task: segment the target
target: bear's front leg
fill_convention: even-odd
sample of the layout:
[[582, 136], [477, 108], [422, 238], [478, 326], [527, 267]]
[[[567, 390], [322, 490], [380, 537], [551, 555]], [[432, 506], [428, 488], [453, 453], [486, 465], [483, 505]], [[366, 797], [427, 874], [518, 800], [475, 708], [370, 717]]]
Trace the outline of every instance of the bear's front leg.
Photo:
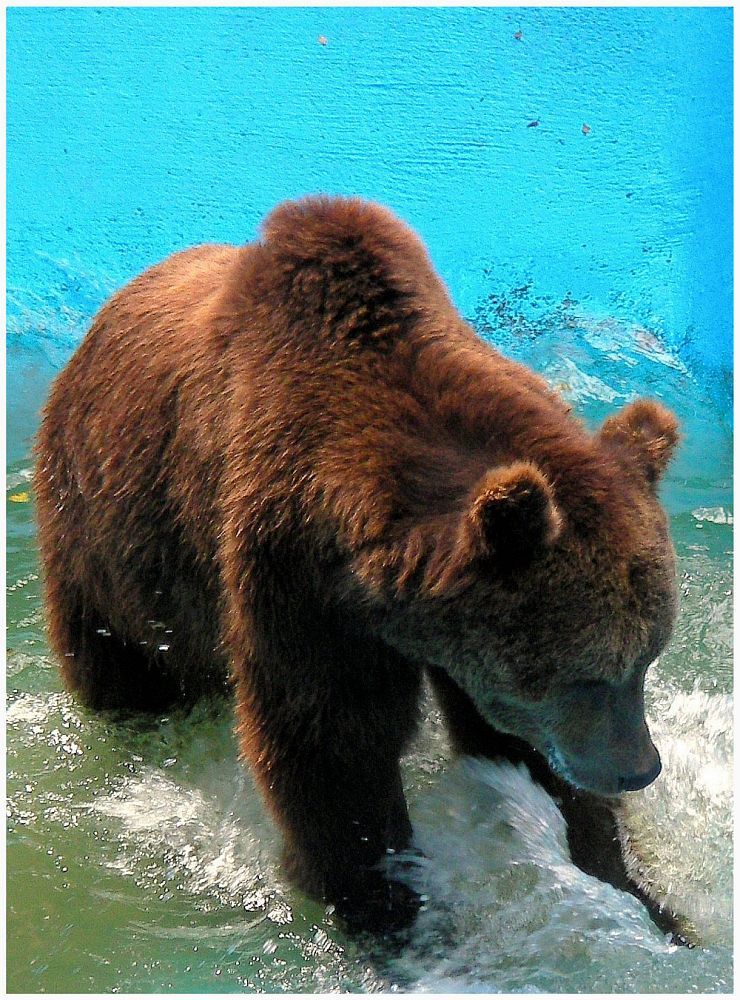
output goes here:
[[375, 674], [366, 649], [358, 653], [358, 662], [332, 670], [329, 641], [319, 662], [303, 651], [303, 663], [296, 657], [291, 664], [248, 663], [237, 675], [237, 718], [242, 753], [252, 767], [268, 805], [284, 836], [284, 868], [293, 883], [311, 897], [333, 904], [336, 914], [351, 931], [393, 931], [411, 925], [421, 904], [418, 895], [406, 885], [389, 877], [382, 868], [387, 856], [409, 847], [412, 833], [400, 776], [399, 757], [415, 727], [419, 687], [419, 673], [407, 673], [405, 664]]
[[300, 795], [288, 788], [273, 800], [284, 836], [283, 866], [294, 884], [311, 896], [333, 905], [337, 916], [347, 929], [354, 931], [383, 932], [406, 928], [413, 923], [420, 905], [420, 896], [409, 887], [393, 878], [384, 870], [386, 858], [409, 847], [412, 835], [398, 765], [381, 767], [371, 776], [366, 772], [337, 774], [331, 754], [322, 757], [311, 750], [310, 755], [293, 773], [301, 784]]
[[618, 822], [619, 799], [612, 799], [572, 787], [551, 769], [544, 757], [522, 740], [494, 729], [482, 717], [469, 697], [439, 668], [428, 668], [428, 674], [447, 724], [453, 749], [460, 754], [526, 764], [531, 775], [552, 797], [558, 805], [566, 823], [568, 844], [573, 862], [584, 872], [633, 895], [643, 903], [657, 927], [665, 933], [670, 933], [673, 943], [693, 947], [694, 941], [685, 919], [652, 898], [627, 870], [623, 853]]

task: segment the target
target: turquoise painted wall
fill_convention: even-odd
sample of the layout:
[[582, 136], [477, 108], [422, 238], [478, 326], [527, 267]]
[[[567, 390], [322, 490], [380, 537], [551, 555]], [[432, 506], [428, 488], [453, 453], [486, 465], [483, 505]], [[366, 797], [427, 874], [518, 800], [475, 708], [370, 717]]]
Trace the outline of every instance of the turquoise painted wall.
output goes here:
[[[91, 313], [109, 289], [178, 247], [207, 240], [242, 242], [253, 238], [260, 218], [280, 199], [314, 191], [358, 193], [387, 202], [421, 232], [461, 308], [470, 315], [486, 294], [531, 281], [536, 295], [570, 296], [598, 311], [642, 322], [705, 363], [731, 365], [732, 193], [732, 11], [727, 9], [502, 8], [84, 9], [11, 9], [8, 13], [8, 261], [12, 345], [31, 347], [43, 339], [57, 364], [78, 340]], [[61, 322], [41, 331], [23, 318], [39, 311], [40, 299], [55, 308]]]

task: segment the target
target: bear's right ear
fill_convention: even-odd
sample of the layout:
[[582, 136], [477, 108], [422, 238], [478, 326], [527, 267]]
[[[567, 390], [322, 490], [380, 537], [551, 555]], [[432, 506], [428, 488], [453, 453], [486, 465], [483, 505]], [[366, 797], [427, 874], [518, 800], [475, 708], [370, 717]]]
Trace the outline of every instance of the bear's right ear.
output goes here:
[[679, 440], [678, 422], [673, 413], [659, 403], [646, 399], [639, 399], [627, 405], [620, 411], [606, 419], [599, 433], [602, 441], [617, 446], [641, 469], [649, 484], [654, 487], [666, 469]]
[[472, 555], [511, 564], [528, 562], [540, 549], [553, 543], [562, 530], [563, 520], [555, 501], [552, 487], [543, 474], [535, 465], [527, 462], [517, 462], [510, 465], [496, 468], [486, 473], [473, 489], [471, 503], [464, 522], [464, 531]]

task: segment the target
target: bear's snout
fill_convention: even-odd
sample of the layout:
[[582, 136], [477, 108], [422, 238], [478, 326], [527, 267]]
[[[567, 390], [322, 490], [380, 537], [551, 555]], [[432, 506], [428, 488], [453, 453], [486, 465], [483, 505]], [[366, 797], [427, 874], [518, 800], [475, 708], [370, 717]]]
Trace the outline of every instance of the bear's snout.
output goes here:
[[638, 670], [621, 683], [601, 681], [575, 683], [555, 698], [557, 710], [550, 715], [548, 755], [552, 766], [573, 785], [598, 794], [613, 795], [645, 788], [660, 775], [662, 767], [659, 753], [653, 742], [645, 719], [643, 688], [644, 672]]
[[618, 780], [619, 791], [635, 791], [640, 790], [650, 785], [660, 774], [662, 770], [662, 765], [660, 755], [651, 740], [650, 743], [650, 752], [647, 756], [652, 758], [648, 766], [641, 770], [636, 770], [629, 774], [621, 775]]

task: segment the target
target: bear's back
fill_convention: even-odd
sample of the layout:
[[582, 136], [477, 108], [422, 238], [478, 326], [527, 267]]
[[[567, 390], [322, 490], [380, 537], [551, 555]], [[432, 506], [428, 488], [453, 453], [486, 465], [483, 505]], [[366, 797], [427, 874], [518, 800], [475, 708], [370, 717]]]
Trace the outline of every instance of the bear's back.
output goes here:
[[49, 523], [63, 518], [67, 529], [58, 535], [70, 539], [70, 553], [79, 542], [79, 558], [115, 558], [114, 547], [124, 551], [131, 538], [142, 538], [142, 526], [176, 515], [186, 520], [198, 508], [191, 533], [195, 546], [202, 545], [204, 558], [213, 551], [209, 531], [198, 533], [203, 507], [215, 491], [220, 460], [217, 436], [222, 423], [213, 412], [222, 405], [226, 376], [218, 363], [219, 345], [213, 341], [216, 327], [212, 319], [228, 270], [234, 266], [236, 247], [206, 245], [179, 252], [141, 274], [117, 293], [101, 308], [82, 344], [55, 381], [43, 414], [37, 442], [38, 466], [36, 476], [41, 534]]

